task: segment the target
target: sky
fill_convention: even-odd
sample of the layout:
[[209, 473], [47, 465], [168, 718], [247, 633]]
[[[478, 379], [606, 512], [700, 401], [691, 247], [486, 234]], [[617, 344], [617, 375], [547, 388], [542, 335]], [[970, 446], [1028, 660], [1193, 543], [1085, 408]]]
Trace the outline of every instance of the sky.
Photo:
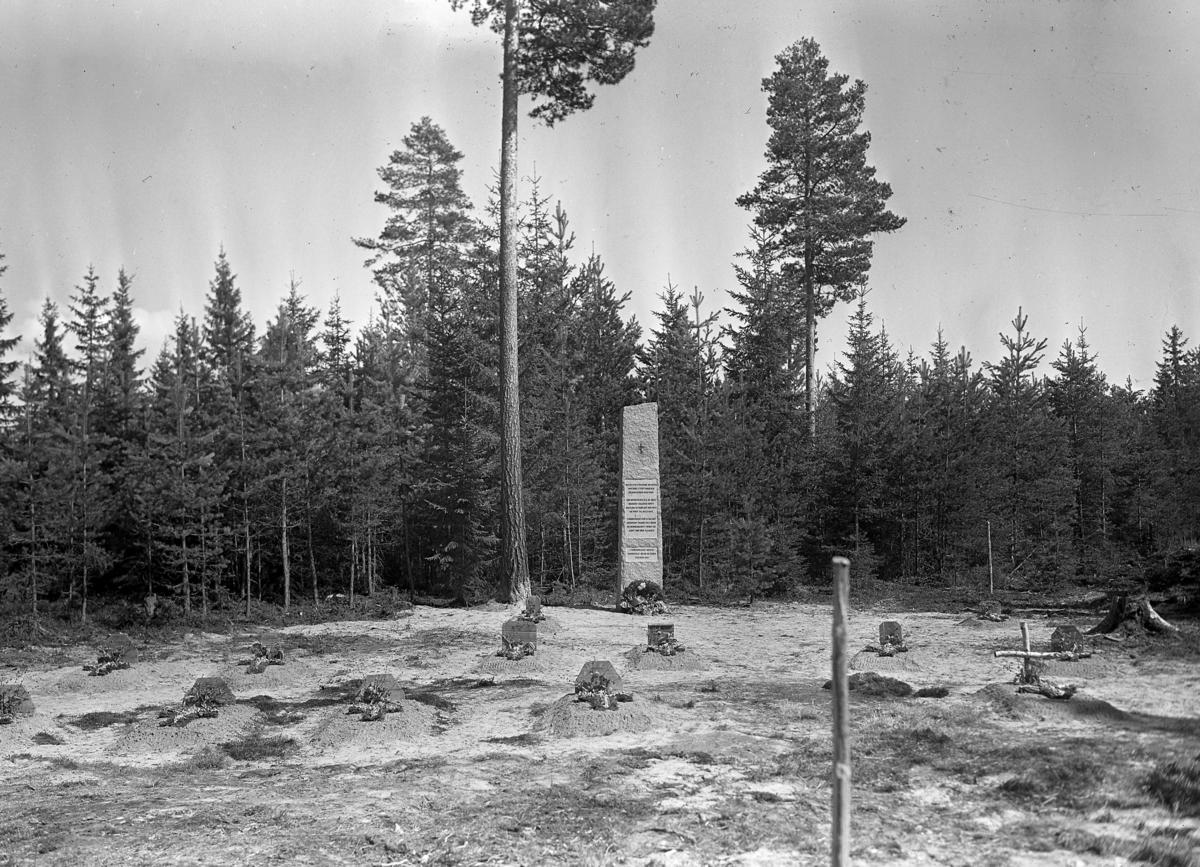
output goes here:
[[[1197, 345], [1200, 331], [1200, 10], [1157, 0], [874, 0], [860, 3], [793, 0], [659, 0], [655, 34], [624, 83], [598, 89], [594, 108], [547, 129], [522, 116], [519, 149], [522, 197], [536, 176], [540, 190], [567, 210], [581, 259], [594, 250], [645, 329], [666, 283], [702, 292], [711, 311], [729, 306], [735, 255], [747, 245], [750, 214], [733, 203], [765, 169], [766, 97], [760, 87], [782, 49], [804, 37], [816, 38], [833, 71], [867, 82], [868, 160], [894, 191], [888, 207], [908, 220], [900, 231], [876, 238], [868, 304], [896, 346], [925, 355], [940, 326], [953, 350], [964, 344], [978, 362], [1001, 357], [1000, 336], [1021, 307], [1032, 335], [1049, 340], [1048, 362], [1082, 327], [1109, 380], [1150, 389], [1165, 330], [1177, 324]], [[416, 120], [429, 115], [462, 153], [463, 187], [481, 211], [499, 159], [500, 44], [444, 0], [127, 0], [3, 0], [0, 13], [0, 246], [8, 268], [0, 283], [27, 353], [37, 332], [37, 315], [47, 296], [63, 307], [91, 264], [109, 292], [121, 267], [134, 274], [136, 314], [149, 356], [155, 355], [180, 311], [199, 318], [222, 244], [259, 330], [273, 316], [293, 274], [311, 303], [325, 311], [336, 294], [357, 327], [370, 317], [375, 290], [353, 238], [377, 236], [386, 218], [377, 173]], [[836, 361], [851, 307], [839, 304], [821, 331], [820, 367]]]

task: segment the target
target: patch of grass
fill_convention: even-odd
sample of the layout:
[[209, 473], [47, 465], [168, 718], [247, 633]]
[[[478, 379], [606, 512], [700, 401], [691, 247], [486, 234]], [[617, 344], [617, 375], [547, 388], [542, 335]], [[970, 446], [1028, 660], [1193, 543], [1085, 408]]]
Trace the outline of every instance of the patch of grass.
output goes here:
[[414, 758], [398, 760], [382, 765], [379, 769], [381, 773], [400, 774], [406, 774], [411, 772], [436, 771], [446, 766], [449, 761], [443, 756], [431, 756], [426, 758]]
[[38, 732], [33, 736], [32, 740], [35, 745], [41, 745], [45, 746], [52, 745], [61, 745], [65, 743], [63, 739], [49, 732]]
[[1175, 760], [1157, 763], [1148, 775], [1145, 786], [1149, 793], [1175, 813], [1185, 816], [1200, 817], [1200, 754], [1190, 760]]
[[189, 770], [221, 770], [228, 764], [228, 757], [220, 751], [209, 746], [205, 746], [182, 764], [182, 769]]
[[531, 746], [541, 743], [542, 738], [532, 733], [524, 733], [519, 735], [507, 736], [500, 736], [485, 738], [484, 741], [488, 743], [503, 744], [517, 746]]
[[255, 761], [284, 758], [297, 750], [299, 746], [294, 739], [281, 736], [263, 736], [261, 732], [256, 731], [237, 741], [225, 742], [220, 745], [221, 750], [228, 756], [237, 761]]
[[111, 726], [135, 722], [139, 715], [134, 711], [124, 712], [94, 711], [67, 720], [69, 724], [83, 731], [94, 731]]
[[1112, 763], [1112, 758], [1096, 742], [1082, 739], [1072, 739], [1056, 745], [1044, 744], [1018, 745], [993, 751], [985, 756], [984, 768], [996, 774], [1015, 769], [1015, 774], [999, 786], [999, 790], [1019, 801], [1035, 801], [1042, 805], [1054, 801], [1059, 807], [1082, 808], [1095, 799]]
[[279, 701], [269, 696], [261, 695], [245, 699], [237, 699], [235, 703], [252, 705], [263, 714], [262, 722], [264, 725], [279, 726], [289, 726], [297, 724], [305, 719], [305, 715], [294, 710], [295, 705]]
[[1200, 855], [1189, 841], [1176, 837], [1168, 839], [1162, 836], [1152, 836], [1143, 842], [1132, 856], [1132, 860], [1148, 863], [1156, 867], [1200, 867]]
[[451, 701], [436, 693], [423, 691], [408, 694], [407, 698], [420, 703], [448, 713], [452, 713], [457, 709], [457, 705]]

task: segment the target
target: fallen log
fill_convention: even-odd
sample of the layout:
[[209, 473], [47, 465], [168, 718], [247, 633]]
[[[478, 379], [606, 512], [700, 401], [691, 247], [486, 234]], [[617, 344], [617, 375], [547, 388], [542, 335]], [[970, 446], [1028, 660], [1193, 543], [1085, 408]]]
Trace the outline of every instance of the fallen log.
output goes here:
[[994, 652], [994, 657], [998, 658], [1005, 657], [1018, 657], [1034, 659], [1051, 659], [1068, 661], [1072, 661], [1080, 657], [1081, 654], [1069, 651], [1056, 651], [1040, 652], [1009, 650], [999, 650]]
[[1034, 683], [1018, 686], [1018, 693], [1024, 693], [1039, 694], [1051, 699], [1064, 700], [1070, 699], [1077, 691], [1077, 684], [1060, 684], [1056, 682], [1044, 679], [1040, 679]]
[[1143, 595], [1132, 599], [1126, 595], [1123, 594], [1113, 597], [1108, 613], [1101, 623], [1089, 630], [1087, 634], [1110, 634], [1126, 623], [1136, 622], [1148, 631], [1163, 633], [1174, 633], [1179, 631], [1178, 627], [1164, 620], [1153, 608], [1147, 596]]

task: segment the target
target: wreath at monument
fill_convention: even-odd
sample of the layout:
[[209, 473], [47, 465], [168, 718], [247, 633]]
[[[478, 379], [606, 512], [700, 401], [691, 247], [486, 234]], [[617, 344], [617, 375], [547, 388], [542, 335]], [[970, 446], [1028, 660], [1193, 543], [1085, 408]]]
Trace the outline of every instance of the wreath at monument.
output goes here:
[[650, 616], [664, 615], [669, 613], [662, 587], [655, 582], [643, 580], [633, 582], [623, 589], [619, 609], [629, 613]]

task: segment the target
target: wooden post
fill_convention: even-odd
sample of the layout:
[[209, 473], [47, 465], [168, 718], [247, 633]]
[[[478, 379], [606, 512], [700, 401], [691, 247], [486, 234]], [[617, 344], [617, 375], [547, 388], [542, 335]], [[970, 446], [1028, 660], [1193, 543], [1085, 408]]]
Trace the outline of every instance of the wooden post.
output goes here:
[[836, 557], [831, 561], [834, 591], [832, 638], [833, 752], [834, 762], [831, 835], [831, 864], [835, 867], [849, 867], [850, 834], [851, 782], [848, 705], [847, 617], [850, 561], [843, 557]]
[[1027, 683], [1030, 679], [1030, 659], [1031, 647], [1028, 624], [1026, 621], [1020, 621], [1020, 627], [1022, 635], [1023, 650], [1025, 654], [1023, 664], [1024, 679]]
[[987, 523], [988, 555], [989, 579], [989, 595], [994, 595], [994, 573], [992, 547], [991, 532], [991, 523], [989, 519]]

